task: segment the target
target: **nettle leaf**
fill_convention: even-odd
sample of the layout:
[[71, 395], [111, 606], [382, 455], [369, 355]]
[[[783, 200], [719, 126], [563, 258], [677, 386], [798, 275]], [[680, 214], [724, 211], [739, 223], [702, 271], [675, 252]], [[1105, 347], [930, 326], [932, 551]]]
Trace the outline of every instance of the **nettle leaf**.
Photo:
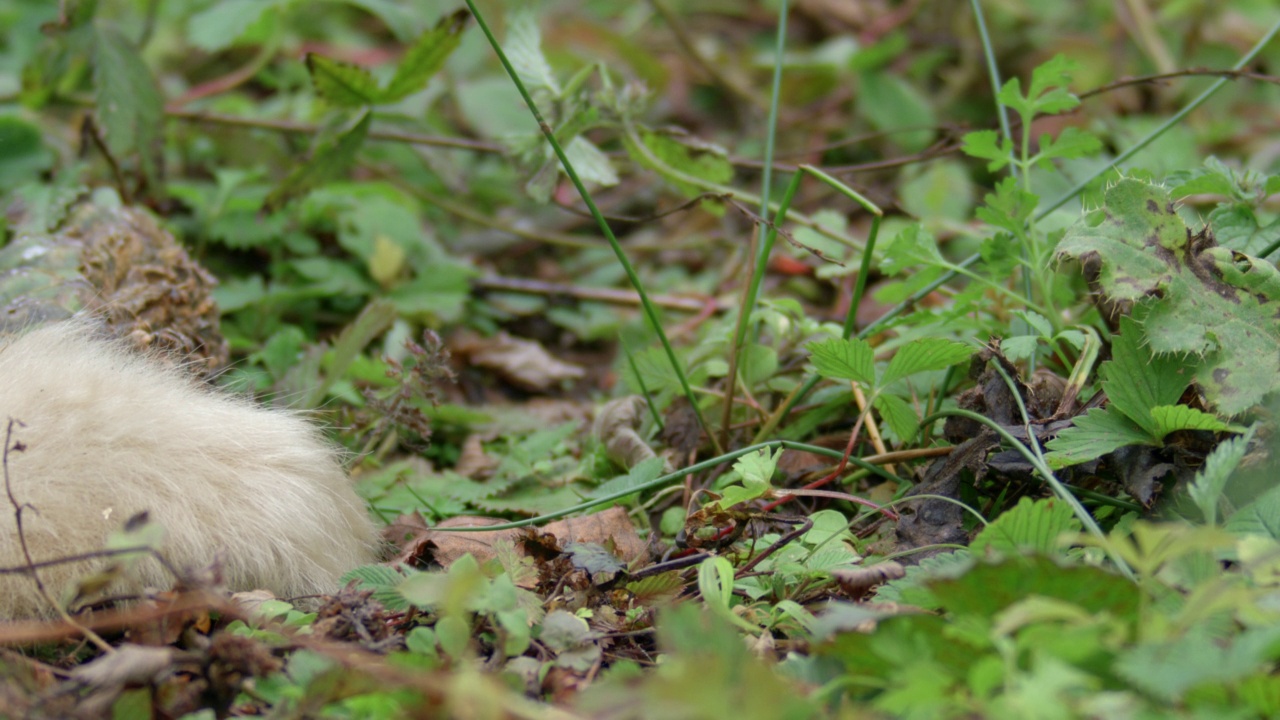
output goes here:
[[269, 195], [264, 204], [264, 209], [269, 212], [276, 210], [289, 201], [302, 195], [326, 181], [341, 174], [353, 163], [368, 134], [372, 117], [370, 111], [365, 111], [351, 126], [334, 136], [318, 142], [309, 159], [290, 173]]
[[1188, 493], [1202, 513], [1206, 524], [1213, 525], [1217, 524], [1218, 508], [1227, 482], [1243, 458], [1256, 429], [1255, 425], [1245, 435], [1221, 442], [1206, 459], [1202, 468], [1188, 488]]
[[1104, 207], [1071, 227], [1057, 247], [1056, 260], [1074, 259], [1099, 265], [1098, 282], [1101, 292], [1115, 300], [1146, 301], [1133, 310], [1153, 353], [1193, 353], [1203, 358], [1196, 377], [1209, 401], [1223, 414], [1234, 415], [1259, 402], [1267, 393], [1280, 388], [1280, 294], [1280, 272], [1268, 262], [1215, 246], [1211, 235], [1193, 235], [1176, 212], [1166, 188], [1126, 177], [1104, 192]]
[[437, 73], [461, 41], [462, 33], [471, 15], [464, 8], [444, 17], [430, 30], [422, 34], [409, 48], [401, 59], [394, 75], [385, 90], [381, 92], [380, 102], [395, 102], [423, 88], [431, 77]]
[[1113, 408], [1101, 409], [1094, 408], [1084, 415], [1074, 418], [1072, 427], [1063, 430], [1047, 446], [1052, 452], [1044, 456], [1050, 467], [1055, 469], [1077, 464], [1103, 456], [1121, 447], [1136, 444], [1160, 445], [1158, 441], [1131, 420]]
[[306, 64], [316, 91], [329, 102], [340, 107], [359, 107], [376, 103], [382, 98], [382, 91], [377, 81], [368, 70], [360, 66], [335, 60], [313, 53], [306, 53]]
[[1114, 337], [1112, 348], [1112, 359], [1099, 368], [1103, 379], [1102, 385], [1113, 408], [1120, 411], [1154, 437], [1162, 437], [1151, 414], [1152, 408], [1175, 404], [1188, 386], [1195, 371], [1194, 359], [1176, 355], [1154, 355], [1142, 343], [1143, 339], [1138, 324], [1126, 315], [1120, 319], [1120, 334]]
[[1059, 550], [1057, 539], [1065, 533], [1074, 533], [1080, 531], [1081, 523], [1067, 504], [1055, 498], [1047, 498], [1034, 501], [1024, 496], [1015, 507], [1005, 512], [978, 534], [970, 544], [970, 551], [979, 556], [988, 551], [1004, 554], [1029, 551], [1051, 555]]
[[869, 342], [864, 339], [832, 339], [819, 342], [811, 342], [805, 347], [811, 352], [811, 359], [818, 373], [827, 379], [852, 380], [870, 386], [875, 385], [874, 352]]
[[117, 159], [137, 155], [146, 176], [154, 176], [158, 171], [156, 158], [161, 140], [161, 130], [164, 114], [164, 102], [153, 75], [131, 43], [113, 28], [100, 27], [95, 29], [94, 48], [95, 119], [107, 145]]
[[944, 369], [971, 357], [975, 350], [965, 343], [943, 338], [930, 337], [916, 339], [899, 348], [889, 363], [880, 382], [883, 387], [910, 375], [927, 371]]

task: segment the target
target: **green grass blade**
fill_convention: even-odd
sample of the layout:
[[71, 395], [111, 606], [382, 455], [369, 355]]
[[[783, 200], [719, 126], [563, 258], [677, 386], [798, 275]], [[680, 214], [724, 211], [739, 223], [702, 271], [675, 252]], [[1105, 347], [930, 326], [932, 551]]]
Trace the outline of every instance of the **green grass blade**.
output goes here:
[[638, 295], [646, 318], [656, 334], [681, 385], [683, 393], [690, 404], [702, 430], [715, 446], [717, 454], [721, 452], [719, 442], [708, 426], [668, 337], [662, 327], [656, 309], [650, 300], [634, 268], [609, 225], [582, 182], [550, 126], [546, 121], [473, 0], [466, 0], [467, 5], [505, 70], [520, 94], [563, 167], [568, 177], [578, 192], [609, 243], [628, 278]]

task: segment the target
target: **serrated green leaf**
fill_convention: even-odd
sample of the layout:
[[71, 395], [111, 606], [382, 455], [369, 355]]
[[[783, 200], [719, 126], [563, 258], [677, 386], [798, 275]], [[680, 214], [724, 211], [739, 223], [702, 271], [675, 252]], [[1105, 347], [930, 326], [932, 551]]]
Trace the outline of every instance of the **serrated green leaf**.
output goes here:
[[1181, 430], [1201, 430], [1217, 432], [1229, 430], [1230, 426], [1215, 416], [1185, 405], [1162, 405], [1152, 408], [1150, 413], [1153, 423], [1153, 435], [1162, 439], [1169, 433]]
[[1077, 464], [1103, 456], [1121, 447], [1136, 444], [1160, 445], [1155, 439], [1134, 422], [1114, 409], [1094, 409], [1073, 419], [1073, 426], [1060, 432], [1055, 439], [1046, 444], [1053, 451], [1044, 456], [1050, 467], [1055, 469]]
[[831, 339], [819, 342], [811, 342], [806, 347], [811, 354], [811, 361], [819, 374], [828, 379], [851, 380], [859, 382], [869, 387], [875, 385], [874, 351], [866, 340], [852, 338], [850, 339]]
[[410, 604], [400, 592], [399, 587], [406, 577], [406, 572], [416, 575], [416, 571], [407, 570], [401, 571], [386, 565], [364, 565], [356, 568], [344, 574], [340, 582], [344, 585], [354, 580], [359, 581], [356, 589], [373, 591], [373, 599], [377, 600], [390, 612], [401, 612], [409, 609]]
[[1188, 489], [1188, 493], [1201, 512], [1207, 525], [1217, 525], [1218, 509], [1226, 484], [1244, 456], [1255, 431], [1256, 425], [1244, 435], [1224, 441], [1206, 458], [1203, 466]]
[[984, 618], [991, 618], [1014, 603], [1033, 595], [1051, 598], [1074, 604], [1091, 613], [1105, 612], [1119, 618], [1133, 618], [1139, 607], [1141, 593], [1137, 585], [1124, 577], [1095, 566], [1066, 564], [1046, 555], [1009, 555], [996, 562], [977, 562], [972, 569], [957, 578], [934, 580], [928, 586], [952, 615], [973, 615]]
[[920, 338], [909, 342], [898, 349], [889, 363], [880, 382], [883, 387], [908, 376], [921, 372], [944, 369], [969, 358], [974, 353], [974, 349], [965, 343], [943, 338]]
[[95, 110], [96, 120], [106, 143], [117, 160], [137, 155], [145, 176], [155, 177], [159, 169], [157, 161], [160, 150], [162, 124], [164, 116], [163, 98], [151, 72], [131, 43], [113, 28], [99, 27], [94, 30], [94, 56]]
[[1229, 517], [1224, 527], [1228, 532], [1238, 535], [1260, 535], [1276, 540], [1280, 540], [1280, 485], [1269, 489], [1255, 500], [1240, 508]]
[[300, 196], [344, 171], [353, 163], [368, 134], [372, 119], [371, 113], [366, 110], [348, 129], [318, 144], [307, 161], [293, 171], [273, 190], [264, 203], [264, 209], [270, 212], [280, 208], [289, 201]]
[[1065, 533], [1074, 533], [1080, 531], [1081, 523], [1067, 504], [1055, 498], [1046, 498], [1033, 501], [1024, 496], [1015, 507], [1003, 513], [979, 533], [970, 544], [970, 551], [979, 556], [988, 551], [1004, 554], [1030, 551], [1045, 554], [1054, 554], [1059, 551], [1058, 538]]
[[330, 103], [339, 107], [359, 107], [374, 104], [382, 99], [382, 91], [377, 82], [368, 70], [356, 65], [335, 60], [313, 53], [306, 53], [306, 65], [316, 91]]
[[442, 18], [435, 27], [421, 35], [406, 52], [398, 65], [394, 76], [380, 96], [379, 102], [395, 102], [423, 88], [431, 77], [441, 69], [447, 59], [458, 46], [470, 15], [464, 8]]
[[1213, 194], [1231, 196], [1234, 190], [1234, 184], [1230, 177], [1222, 173], [1205, 170], [1200, 170], [1188, 179], [1181, 182], [1172, 184], [1170, 188], [1172, 197], [1179, 198], [1197, 194]]
[[1169, 354], [1153, 356], [1148, 347], [1144, 346], [1140, 327], [1130, 316], [1120, 318], [1120, 333], [1113, 338], [1112, 359], [1101, 366], [1102, 383], [1112, 407], [1125, 415], [1154, 437], [1162, 438], [1151, 415], [1152, 408], [1171, 405], [1177, 402], [1190, 383], [1195, 371], [1195, 363], [1192, 358]]
[[908, 441], [915, 436], [919, 425], [919, 418], [916, 412], [909, 402], [897, 396], [888, 394], [876, 395], [872, 405], [880, 412], [882, 417], [897, 437], [904, 442]]

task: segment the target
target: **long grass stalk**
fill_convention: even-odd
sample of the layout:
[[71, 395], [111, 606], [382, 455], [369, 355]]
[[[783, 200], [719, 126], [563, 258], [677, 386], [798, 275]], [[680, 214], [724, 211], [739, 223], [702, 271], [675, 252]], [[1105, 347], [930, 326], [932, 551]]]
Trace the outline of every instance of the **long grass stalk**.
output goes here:
[[548, 124], [473, 0], [465, 0], [468, 7], [506, 72], [512, 81], [559, 160], [567, 176], [576, 189], [613, 250], [617, 259], [639, 297], [646, 319], [659, 339], [661, 345], [702, 430], [710, 440], [718, 455], [722, 450], [718, 440], [707, 424], [696, 398], [670, 341], [662, 327], [656, 308], [650, 300], [637, 273], [611, 228], [578, 175], [550, 125]]

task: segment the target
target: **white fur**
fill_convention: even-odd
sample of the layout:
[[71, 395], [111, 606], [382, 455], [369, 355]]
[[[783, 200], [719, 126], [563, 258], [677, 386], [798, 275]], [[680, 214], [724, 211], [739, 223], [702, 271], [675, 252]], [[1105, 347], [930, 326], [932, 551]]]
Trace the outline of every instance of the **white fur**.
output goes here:
[[[97, 339], [91, 325], [80, 320], [57, 323], [0, 341], [0, 434], [11, 417], [25, 423], [13, 436], [27, 448], [8, 457], [12, 489], [17, 500], [35, 507], [24, 514], [25, 537], [36, 562], [102, 549], [106, 536], [143, 509], [167, 530], [163, 554], [179, 568], [200, 569], [221, 557], [225, 582], [233, 591], [266, 587], [282, 597], [336, 591], [340, 574], [372, 559], [374, 531], [364, 506], [353, 491], [336, 452], [308, 422], [293, 414], [268, 409], [197, 384], [178, 370], [166, 368], [111, 341]], [[0, 619], [51, 613], [28, 576], [0, 574]], [[113, 594], [137, 594], [145, 588], [169, 588], [174, 578], [150, 558], [110, 589]], [[25, 566], [13, 513], [0, 487], [0, 567]], [[39, 574], [56, 599], [71, 582], [106, 561], [92, 561], [44, 568]]]

